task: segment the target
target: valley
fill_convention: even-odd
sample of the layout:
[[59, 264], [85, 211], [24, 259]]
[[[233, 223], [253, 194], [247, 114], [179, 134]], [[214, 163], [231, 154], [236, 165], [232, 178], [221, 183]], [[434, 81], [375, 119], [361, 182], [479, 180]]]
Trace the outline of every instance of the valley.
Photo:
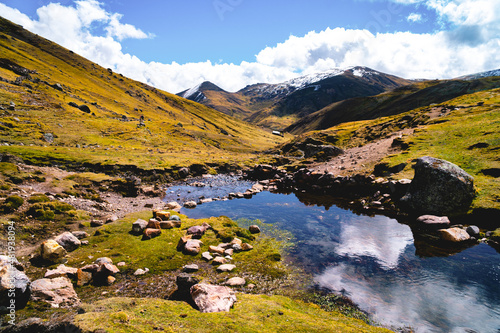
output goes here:
[[[500, 323], [498, 310], [482, 311], [480, 316], [452, 322], [466, 311], [458, 308], [434, 315], [430, 324], [425, 321], [425, 303], [441, 309], [440, 294], [449, 292], [455, 303], [462, 285], [467, 285], [463, 308], [497, 309], [499, 268], [493, 264], [500, 258], [500, 76], [497, 70], [448, 80], [409, 80], [359, 66], [303, 76], [278, 84], [259, 83], [231, 93], [208, 81], [174, 95], [102, 67], [1, 17], [0, 20], [0, 275], [2, 279], [0, 332], [135, 332], [139, 331], [246, 332], [305, 331], [373, 332], [477, 329], [486, 322], [489, 329]], [[238, 299], [224, 311], [204, 314], [192, 290], [202, 286], [229, 293], [220, 299]], [[10, 277], [15, 281], [15, 326], [10, 324], [7, 282]], [[402, 289], [412, 290], [408, 311], [392, 315], [410, 294]], [[34, 288], [56, 281], [66, 286], [47, 291]], [[427, 215], [439, 217], [434, 227], [422, 222]], [[446, 229], [458, 233], [463, 239], [445, 238]], [[59, 239], [64, 234], [74, 242], [75, 248]], [[9, 245], [9, 231], [15, 232], [15, 246]], [[8, 260], [14, 246], [17, 264]], [[449, 282], [457, 273], [464, 283]], [[50, 243], [55, 252], [46, 256]]]

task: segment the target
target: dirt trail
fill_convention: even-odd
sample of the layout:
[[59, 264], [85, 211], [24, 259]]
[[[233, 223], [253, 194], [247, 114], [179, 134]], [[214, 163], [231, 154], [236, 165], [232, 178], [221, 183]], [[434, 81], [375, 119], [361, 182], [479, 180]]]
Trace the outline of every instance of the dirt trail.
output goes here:
[[[344, 176], [356, 174], [369, 174], [373, 173], [374, 166], [380, 162], [385, 157], [400, 150], [399, 147], [391, 147], [394, 139], [412, 135], [416, 129], [406, 129], [395, 133], [391, 136], [374, 142], [361, 147], [356, 147], [347, 149], [344, 154], [334, 158], [326, 162], [315, 163], [308, 168], [312, 171], [319, 172], [331, 172], [335, 175], [340, 175]], [[432, 119], [443, 117], [449, 114], [450, 110], [446, 108], [438, 107], [434, 107], [426, 114]]]

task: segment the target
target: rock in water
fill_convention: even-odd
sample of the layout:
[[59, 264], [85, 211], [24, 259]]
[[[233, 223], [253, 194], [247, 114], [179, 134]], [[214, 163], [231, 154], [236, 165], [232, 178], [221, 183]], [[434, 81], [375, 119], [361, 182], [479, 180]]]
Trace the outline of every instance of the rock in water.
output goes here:
[[450, 222], [449, 218], [445, 216], [441, 217], [436, 216], [432, 215], [423, 215], [418, 218], [417, 221], [422, 227], [432, 229], [439, 229], [446, 228], [450, 223]]
[[468, 174], [457, 166], [449, 162], [431, 157], [427, 156], [419, 158], [414, 166], [415, 172], [415, 176], [406, 194], [401, 200], [402, 203], [407, 205], [409, 209], [420, 214], [445, 215], [457, 215], [466, 213], [471, 204], [475, 194], [473, 183], [473, 177]]
[[237, 301], [234, 291], [227, 287], [210, 285], [208, 284], [200, 283], [192, 286], [190, 290], [192, 298], [199, 309], [202, 313], [228, 312], [233, 305]]
[[58, 244], [62, 246], [66, 251], [71, 252], [75, 250], [82, 245], [79, 239], [74, 235], [70, 232], [64, 232], [64, 233], [56, 237], [55, 240]]
[[441, 238], [442, 239], [448, 241], [458, 243], [456, 242], [461, 242], [470, 240], [470, 235], [464, 230], [460, 228], [450, 228], [448, 229], [442, 229], [438, 231]]
[[21, 309], [25, 307], [31, 295], [30, 284], [30, 280], [22, 270], [24, 269], [17, 259], [13, 260], [12, 265], [8, 256], [1, 255], [0, 258], [0, 313], [8, 313], [7, 309], [10, 305], [10, 300], [14, 298], [9, 297], [10, 289], [14, 289], [16, 303], [15, 304], [16, 309]]
[[70, 280], [64, 276], [52, 279], [40, 279], [33, 282], [31, 286], [32, 292], [32, 299], [35, 301], [44, 301], [57, 308], [63, 306], [73, 306], [79, 304], [80, 301], [76, 293]]

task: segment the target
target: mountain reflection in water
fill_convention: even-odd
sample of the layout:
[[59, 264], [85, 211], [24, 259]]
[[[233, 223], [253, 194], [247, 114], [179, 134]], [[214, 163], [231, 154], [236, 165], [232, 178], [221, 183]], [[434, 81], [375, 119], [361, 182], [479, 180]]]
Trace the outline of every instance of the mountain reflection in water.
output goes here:
[[[291, 252], [291, 258], [315, 275], [315, 281], [320, 287], [343, 293], [349, 297], [364, 310], [370, 313], [376, 321], [397, 327], [410, 326], [418, 332], [499, 332], [500, 326], [500, 254], [486, 244], [482, 244], [466, 249], [451, 250], [444, 256], [442, 251], [434, 256], [419, 256], [415, 253], [425, 253], [431, 246], [419, 240], [419, 251], [415, 248], [413, 232], [409, 226], [384, 216], [370, 217], [356, 214], [328, 203], [328, 198], [321, 197], [321, 206], [315, 206], [314, 201], [301, 195], [301, 202], [296, 196], [263, 192], [250, 199], [219, 201], [201, 205], [192, 211], [183, 209], [182, 213], [194, 218], [224, 215], [236, 220], [242, 218], [271, 223], [292, 233], [297, 245]], [[196, 190], [191, 188], [191, 195], [196, 195]], [[170, 192], [178, 193], [175, 187]]]

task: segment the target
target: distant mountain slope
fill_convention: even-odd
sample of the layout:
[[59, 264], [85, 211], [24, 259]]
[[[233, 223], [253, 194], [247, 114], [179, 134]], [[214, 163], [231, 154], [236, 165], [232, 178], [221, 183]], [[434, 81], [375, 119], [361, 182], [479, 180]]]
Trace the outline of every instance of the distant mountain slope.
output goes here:
[[72, 52], [0, 17], [0, 142], [4, 144], [0, 150], [13, 153], [34, 160], [57, 160], [68, 164], [75, 161], [108, 164], [132, 164], [147, 168], [159, 168], [196, 163], [224, 163], [248, 157], [255, 152], [272, 146], [282, 139], [260, 129], [210, 108], [127, 78], [108, 69], [103, 68]]
[[208, 81], [206, 81], [201, 84], [192, 88], [179, 93], [177, 95], [182, 97], [208, 106], [228, 115], [230, 115], [240, 119], [244, 119], [252, 114], [252, 112], [248, 107], [248, 99], [240, 94], [227, 92], [216, 85]]
[[385, 116], [394, 115], [408, 111], [435, 103], [441, 103], [459, 96], [476, 92], [500, 87], [500, 77], [488, 77], [481, 79], [463, 80], [425, 81], [398, 88], [393, 91], [380, 94], [375, 96], [355, 98], [334, 103], [320, 110], [301, 119], [287, 128], [286, 131], [295, 134], [301, 134], [309, 131], [326, 129], [339, 124], [352, 121], [374, 119]]
[[493, 70], [479, 73], [473, 74], [468, 75], [457, 78], [457, 79], [466, 80], [470, 80], [488, 77], [499, 76], [500, 76], [500, 69], [495, 69], [497, 70]]
[[386, 74], [364, 67], [353, 67], [346, 69], [335, 69], [322, 73], [303, 76], [278, 84], [267, 84], [263, 83], [251, 85], [235, 93], [229, 93], [207, 82], [178, 94], [182, 96], [209, 106], [227, 114], [235, 115], [252, 123], [274, 128], [282, 129], [293, 122], [334, 102], [355, 97], [375, 95], [411, 83], [411, 81]]

